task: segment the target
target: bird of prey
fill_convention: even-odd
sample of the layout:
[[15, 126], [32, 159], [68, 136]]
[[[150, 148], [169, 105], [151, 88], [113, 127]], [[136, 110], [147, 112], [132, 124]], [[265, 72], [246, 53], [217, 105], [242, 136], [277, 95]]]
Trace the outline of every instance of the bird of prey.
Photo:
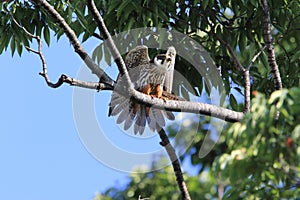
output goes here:
[[[125, 62], [133, 87], [137, 90], [153, 97], [154, 98], [161, 98], [166, 101], [166, 99], [162, 97], [163, 85], [169, 93], [171, 92], [173, 83], [168, 82], [173, 80], [173, 72], [175, 63], [176, 51], [174, 47], [169, 47], [166, 54], [162, 54], [156, 55], [152, 63], [149, 58], [147, 46], [140, 45], [134, 48], [126, 55]], [[125, 80], [122, 75], [118, 75], [116, 86], [112, 94], [109, 111], [109, 116], [117, 116], [117, 123], [120, 124], [124, 121], [124, 130], [128, 130], [134, 122], [134, 133], [143, 134], [147, 122], [151, 131], [158, 131], [165, 126], [165, 117], [170, 120], [174, 120], [175, 118], [172, 112], [171, 112], [149, 107], [133, 102], [130, 97], [126, 92], [125, 83], [124, 85]], [[166, 82], [165, 79], [169, 80]]]

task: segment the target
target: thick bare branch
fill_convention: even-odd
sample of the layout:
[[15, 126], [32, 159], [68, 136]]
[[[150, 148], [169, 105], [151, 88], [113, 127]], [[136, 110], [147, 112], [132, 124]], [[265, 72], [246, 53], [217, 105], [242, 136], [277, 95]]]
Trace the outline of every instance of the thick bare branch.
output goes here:
[[181, 170], [180, 163], [175, 151], [174, 147], [171, 144], [164, 130], [165, 129], [162, 129], [158, 132], [161, 139], [161, 140], [160, 144], [165, 148], [170, 159], [172, 163], [173, 169], [175, 173], [177, 183], [179, 187], [181, 194], [183, 200], [190, 200], [191, 198], [188, 191], [187, 187], [184, 180], [183, 174]]
[[264, 40], [267, 46], [268, 60], [272, 75], [273, 75], [274, 83], [275, 90], [279, 90], [282, 89], [282, 83], [278, 65], [276, 61], [274, 47], [272, 43], [273, 41], [271, 33], [271, 29], [270, 14], [269, 8], [267, 0], [262, 0], [261, 3], [262, 8], [263, 12], [263, 22], [264, 36]]
[[45, 0], [30, 0], [33, 2], [43, 7], [57, 22], [63, 29], [65, 33], [73, 47], [75, 51], [81, 58], [92, 72], [93, 74], [97, 75], [101, 82], [113, 85], [114, 81], [97, 65], [95, 63], [87, 53], [81, 45], [75, 33], [66, 22], [62, 16]]
[[167, 100], [165, 103], [163, 100], [156, 98], [152, 98], [149, 96], [139, 92], [133, 89], [131, 89], [129, 95], [133, 100], [146, 105], [156, 107], [154, 108], [164, 109], [169, 111], [182, 112], [194, 113], [198, 114], [202, 114], [214, 117], [230, 122], [234, 122], [239, 121], [243, 118], [244, 114], [243, 112], [238, 112], [234, 111], [214, 105], [204, 103], [196, 102], [183, 101], [173, 100]]

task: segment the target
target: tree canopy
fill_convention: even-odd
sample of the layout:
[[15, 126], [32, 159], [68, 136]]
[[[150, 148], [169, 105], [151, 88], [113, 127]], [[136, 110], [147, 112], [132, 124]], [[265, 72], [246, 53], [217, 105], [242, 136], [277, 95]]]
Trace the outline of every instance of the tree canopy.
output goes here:
[[[206, 126], [214, 113], [198, 112], [203, 114], [184, 130], [187, 133], [197, 127], [197, 134], [191, 147], [180, 159], [199, 167], [199, 176], [185, 175], [190, 196], [195, 199], [206, 199], [217, 198], [231, 199], [246, 198], [250, 199], [295, 198], [300, 196], [299, 183], [299, 137], [300, 131], [298, 114], [300, 110], [299, 68], [300, 44], [300, 0], [242, 0], [238, 1], [228, 0], [211, 1], [207, 0], [174, 1], [122, 0], [102, 0], [95, 3], [111, 35], [121, 34], [122, 42], [118, 46], [123, 51], [143, 42], [143, 40], [153, 40], [159, 47], [173, 39], [158, 31], [160, 27], [170, 31], [177, 31], [191, 38], [198, 43], [208, 52], [221, 76], [224, 89], [225, 95], [220, 101], [229, 101], [228, 109], [243, 117], [231, 118], [234, 123], [227, 123], [215, 146], [205, 157], [199, 159], [199, 151], [206, 141], [203, 139], [213, 131]], [[99, 70], [96, 66], [103, 58], [109, 66], [113, 61], [110, 55], [109, 46], [105, 41], [106, 37], [105, 32], [99, 30], [93, 12], [89, 9], [88, 2], [68, 0], [47, 1], [48, 7], [41, 0], [23, 1], [1, 1], [0, 30], [0, 54], [10, 48], [13, 56], [16, 52], [22, 57], [24, 47], [31, 52], [32, 42], [41, 40], [51, 47], [51, 34], [55, 34], [58, 43], [62, 35], [66, 35], [81, 58], [86, 61], [86, 53], [80, 48], [80, 44], [94, 37], [99, 39], [99, 46], [95, 48], [91, 58], [94, 63], [90, 68], [93, 74], [98, 74]], [[170, 173], [170, 168], [159, 171], [132, 176], [126, 188], [112, 188], [106, 191], [105, 198], [120, 199], [136, 198], [165, 199], [178, 199], [180, 194], [175, 192], [175, 179]], [[209, 72], [199, 73], [192, 67], [187, 58], [178, 56], [175, 68], [189, 83], [192, 87], [176, 87], [175, 91], [187, 99], [189, 93], [199, 96], [204, 95], [210, 96], [212, 82], [205, 77]], [[139, 34], [133, 34], [130, 39], [125, 33], [136, 28], [154, 27], [151, 37], [141, 38]], [[78, 87], [80, 84], [64, 74], [55, 85], [48, 80], [44, 70], [42, 74], [50, 87], [59, 87], [64, 81]], [[103, 86], [91, 83], [88, 88], [99, 89], [111, 89], [110, 84]], [[191, 48], [188, 56], [197, 61], [198, 50]], [[169, 137], [176, 137], [176, 127], [167, 127]], [[150, 49], [150, 56], [158, 53], [160, 49]], [[113, 81], [107, 77], [104, 77], [104, 84]]]

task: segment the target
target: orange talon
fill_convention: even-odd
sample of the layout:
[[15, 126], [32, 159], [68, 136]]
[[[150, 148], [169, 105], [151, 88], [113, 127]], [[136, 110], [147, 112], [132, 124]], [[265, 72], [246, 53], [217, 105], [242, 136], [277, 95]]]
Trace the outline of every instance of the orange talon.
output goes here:
[[151, 91], [151, 84], [147, 84], [144, 88], [141, 89], [141, 92], [145, 94], [150, 95]]
[[162, 96], [162, 92], [163, 92], [162, 88], [160, 84], [159, 84], [155, 86], [155, 91], [157, 95], [157, 98], [161, 98]]

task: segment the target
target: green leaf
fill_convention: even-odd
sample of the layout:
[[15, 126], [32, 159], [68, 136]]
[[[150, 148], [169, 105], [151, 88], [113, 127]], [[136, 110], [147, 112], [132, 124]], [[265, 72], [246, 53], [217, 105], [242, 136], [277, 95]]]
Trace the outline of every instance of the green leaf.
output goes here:
[[104, 54], [105, 62], [108, 63], [106, 64], [110, 66], [111, 64], [111, 57], [110, 52], [108, 48], [107, 43], [104, 43], [103, 50], [104, 50]]
[[88, 31], [86, 31], [83, 36], [82, 43], [86, 41], [90, 36], [90, 35]]
[[92, 59], [97, 62], [98, 65], [100, 63], [103, 56], [103, 51], [102, 46], [103, 48], [103, 43], [101, 43], [101, 44], [97, 46], [94, 50], [92, 54]]
[[[118, 8], [117, 10], [117, 14], [116, 16], [119, 21], [120, 18], [123, 14], [128, 16], [130, 14], [127, 12], [131, 12], [129, 10], [125, 9], [124, 8], [131, 3], [131, 0], [124, 0], [126, 1], [122, 1], [122, 2]], [[133, 7], [131, 4], [129, 7], [133, 8]], [[124, 14], [125, 13], [127, 14]]]
[[270, 104], [272, 104], [276, 102], [282, 97], [283, 93], [283, 91], [282, 90], [278, 90], [272, 93], [270, 98], [268, 102]]
[[239, 47], [242, 54], [246, 52], [245, 51], [247, 43], [247, 38], [245, 33], [243, 32], [245, 31], [242, 31], [239, 36]]
[[88, 30], [88, 23], [85, 16], [84, 16], [78, 8], [76, 8], [75, 11], [76, 15], [78, 18], [78, 20], [83, 28], [87, 30]]
[[120, 4], [120, 0], [113, 0], [115, 1], [110, 1], [109, 7], [108, 8], [107, 13], [110, 13], [114, 11], [115, 10], [117, 10], [117, 6]]
[[21, 56], [23, 50], [23, 46], [21, 42], [19, 41], [18, 40], [16, 44], [17, 46], [17, 51], [19, 56]]
[[238, 104], [237, 101], [232, 93], [231, 95], [230, 93], [230, 99], [229, 97], [231, 107], [235, 110], [239, 109], [238, 108]]
[[291, 62], [294, 62], [298, 60], [299, 62], [300, 60], [300, 50], [298, 50], [291, 58]]
[[203, 10], [207, 10], [206, 9], [209, 4], [209, 0], [203, 0], [201, 5], [203, 8]]
[[45, 26], [43, 32], [44, 37], [45, 41], [46, 42], [49, 47], [50, 45], [50, 34], [49, 27], [47, 26]]
[[10, 44], [10, 46], [12, 57], [14, 55], [16, 48], [16, 43], [15, 36], [12, 36]]

